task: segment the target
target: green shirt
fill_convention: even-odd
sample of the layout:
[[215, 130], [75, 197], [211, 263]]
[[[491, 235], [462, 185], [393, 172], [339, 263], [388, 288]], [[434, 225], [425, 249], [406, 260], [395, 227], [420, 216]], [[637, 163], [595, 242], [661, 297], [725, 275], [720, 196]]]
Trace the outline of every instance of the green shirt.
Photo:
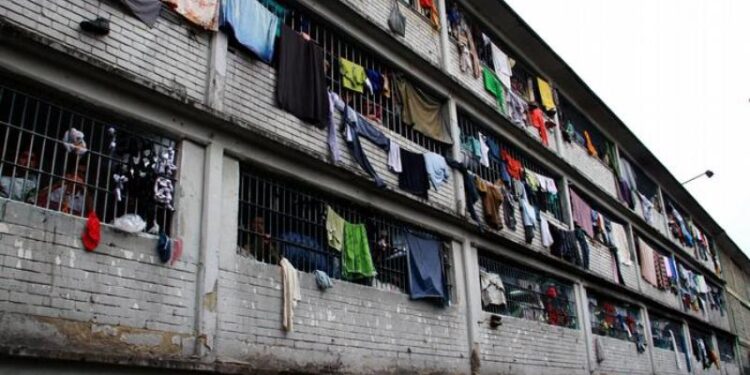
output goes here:
[[499, 111], [504, 114], [506, 113], [505, 107], [504, 90], [503, 86], [501, 82], [494, 72], [493, 72], [485, 66], [483, 69], [483, 73], [485, 88], [486, 90], [495, 96]]
[[362, 278], [373, 277], [377, 275], [371, 256], [365, 225], [363, 224], [352, 224], [345, 221], [344, 228], [344, 248], [342, 254], [342, 275], [344, 279], [358, 279]]

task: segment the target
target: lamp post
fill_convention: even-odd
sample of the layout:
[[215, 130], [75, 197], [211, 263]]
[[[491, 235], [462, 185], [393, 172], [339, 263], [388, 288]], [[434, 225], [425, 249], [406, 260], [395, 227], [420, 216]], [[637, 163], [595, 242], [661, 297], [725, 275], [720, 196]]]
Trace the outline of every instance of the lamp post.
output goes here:
[[705, 175], [706, 176], [709, 178], [710, 178], [714, 176], [714, 172], [710, 170], [706, 170], [706, 171], [680, 184], [684, 185]]

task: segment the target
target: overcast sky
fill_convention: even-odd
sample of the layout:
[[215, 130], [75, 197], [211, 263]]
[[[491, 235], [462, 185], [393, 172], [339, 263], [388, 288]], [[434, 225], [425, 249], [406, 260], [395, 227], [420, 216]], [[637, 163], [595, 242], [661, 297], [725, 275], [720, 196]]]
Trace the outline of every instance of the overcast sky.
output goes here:
[[746, 254], [750, 253], [750, 126], [750, 0], [565, 0], [506, 0], [521, 16], [590, 86], [681, 182], [710, 168], [716, 173], [712, 179], [702, 178], [685, 185], [688, 189], [743, 250]]

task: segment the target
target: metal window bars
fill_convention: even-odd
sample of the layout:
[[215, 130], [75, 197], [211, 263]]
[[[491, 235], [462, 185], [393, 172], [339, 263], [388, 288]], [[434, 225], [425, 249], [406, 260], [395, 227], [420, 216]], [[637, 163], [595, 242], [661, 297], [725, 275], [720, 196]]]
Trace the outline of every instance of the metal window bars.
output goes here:
[[[474, 120], [466, 114], [459, 112], [458, 117], [458, 122], [461, 135], [462, 145], [468, 137], [478, 138], [479, 131], [489, 140], [498, 144], [500, 150], [505, 150], [514, 158], [520, 161], [525, 169], [555, 179], [560, 187], [558, 177], [532, 160], [509, 143], [495, 134], [487, 128]], [[501, 166], [499, 162], [490, 157], [488, 168], [478, 163], [471, 163], [467, 166], [470, 170], [483, 179], [492, 182], [497, 181], [501, 176]], [[560, 199], [549, 200], [547, 206], [548, 212], [558, 220], [563, 221], [562, 207]]]
[[[281, 256], [294, 259], [293, 263], [303, 272], [324, 271], [333, 279], [341, 279], [341, 253], [328, 246], [326, 226], [326, 211], [329, 206], [348, 222], [365, 224], [372, 258], [378, 275], [373, 279], [348, 280], [365, 285], [371, 285], [381, 289], [408, 292], [407, 250], [405, 235], [407, 231], [438, 239], [442, 237], [371, 209], [359, 206], [288, 179], [272, 175], [244, 165], [241, 172], [239, 202], [238, 253], [264, 263], [277, 264]], [[448, 296], [451, 288], [450, 275], [451, 264], [448, 250], [444, 245], [442, 263]]]
[[[285, 23], [296, 31], [306, 33], [324, 50], [327, 67], [326, 74], [329, 90], [336, 93], [355, 110], [373, 122], [381, 125], [430, 151], [443, 155], [449, 150], [449, 146], [424, 135], [402, 121], [401, 106], [397, 99], [398, 95], [395, 78], [403, 74], [376, 54], [362, 47], [339, 30], [320, 20], [301, 7], [296, 7], [284, 1], [287, 11], [284, 18]], [[349, 60], [367, 69], [372, 69], [380, 73], [388, 78], [390, 89], [390, 96], [368, 94], [366, 87], [364, 94], [343, 88], [339, 67], [339, 57]], [[410, 7], [419, 7], [418, 1], [412, 0]], [[438, 99], [438, 97], [419, 87], [422, 91]]]
[[503, 283], [507, 302], [505, 306], [483, 305], [483, 310], [488, 312], [516, 317], [574, 329], [578, 328], [578, 321], [575, 300], [572, 285], [553, 277], [511, 264], [497, 258], [491, 254], [481, 251], [478, 258], [480, 270], [499, 275]]
[[[597, 152], [599, 160], [605, 161], [607, 155], [607, 147], [613, 144], [593, 123], [562, 95], [558, 95], [561, 128], [565, 129], [569, 120], [572, 124], [576, 132], [583, 136], [585, 130], [589, 135], [592, 143]], [[577, 141], [573, 140], [574, 144]], [[611, 168], [608, 164], [607, 166]]]
[[[128, 146], [156, 154], [176, 146], [175, 141], [167, 137], [153, 134], [134, 124], [114, 124], [74, 110], [86, 111], [75, 104], [47, 100], [4, 86], [0, 86], [0, 181], [0, 196], [32, 204], [42, 208], [83, 217], [93, 210], [102, 222], [110, 222], [124, 214], [139, 214], [147, 223], [147, 227], [157, 224], [169, 234], [173, 211], [154, 201], [154, 183], [145, 178], [127, 183], [121, 191], [121, 200], [116, 200], [118, 184], [112, 178], [125, 165], [122, 151], [129, 154]], [[81, 138], [73, 141], [73, 128], [83, 133]], [[86, 148], [85, 152], [77, 153], [75, 147]]]
[[[589, 292], [589, 299], [588, 304], [592, 334], [610, 337], [622, 340], [635, 341], [640, 333], [641, 318], [638, 309], [632, 307], [627, 304], [604, 298], [596, 294]], [[634, 319], [632, 327], [628, 322], [629, 318]]]
[[653, 315], [650, 315], [651, 330], [653, 342], [653, 346], [659, 348], [674, 351], [675, 349], [672, 344], [670, 330], [674, 336], [676, 345], [680, 352], [685, 353], [686, 350], [684, 338], [681, 324], [679, 322], [663, 317]]

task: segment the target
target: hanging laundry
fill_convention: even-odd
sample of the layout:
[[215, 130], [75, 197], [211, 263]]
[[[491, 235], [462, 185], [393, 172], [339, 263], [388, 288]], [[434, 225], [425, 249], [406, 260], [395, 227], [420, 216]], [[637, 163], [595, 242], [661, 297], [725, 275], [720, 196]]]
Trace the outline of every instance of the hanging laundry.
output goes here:
[[451, 173], [444, 157], [433, 152], [426, 152], [424, 155], [426, 169], [432, 188], [437, 191], [442, 184], [448, 181]]
[[654, 260], [654, 250], [645, 242], [639, 238], [638, 241], [638, 247], [640, 255], [641, 269], [641, 275], [644, 280], [653, 286], [657, 286], [658, 284], [656, 274], [656, 270]]
[[457, 45], [459, 56], [459, 69], [464, 73], [471, 69], [475, 78], [479, 78], [481, 75], [481, 64], [478, 55], [477, 49], [474, 43], [474, 39], [471, 31], [465, 20], [461, 19], [458, 29]]
[[279, 22], [279, 18], [256, 0], [224, 0], [221, 4], [220, 21], [220, 26], [230, 29], [232, 33], [239, 43], [250, 50], [264, 62], [269, 63], [272, 61], [274, 53], [274, 45]]
[[279, 22], [277, 24], [276, 37], [280, 37], [281, 33], [281, 27], [283, 23], [283, 20], [285, 20], [288, 12], [287, 8], [280, 4], [274, 0], [259, 0], [260, 3], [279, 18]]
[[364, 93], [365, 81], [367, 77], [365, 70], [362, 66], [355, 63], [342, 57], [339, 57], [339, 65], [341, 77], [341, 82], [344, 88], [360, 93]]
[[654, 259], [653, 259], [656, 277], [657, 285], [656, 283], [657, 288], [665, 290], [671, 287], [668, 275], [666, 270], [665, 263], [665, 257], [658, 253], [654, 251]]
[[404, 123], [412, 125], [414, 129], [426, 136], [446, 144], [452, 144], [453, 141], [447, 128], [443, 113], [443, 109], [441, 103], [415, 87], [405, 79], [401, 78], [396, 81], [402, 103], [402, 119]]
[[277, 78], [277, 102], [280, 108], [289, 112], [297, 117], [322, 129], [328, 124], [330, 111], [329, 96], [327, 92], [323, 50], [313, 42], [305, 40], [302, 36], [284, 24], [278, 45], [279, 51], [279, 64]]
[[176, 12], [184, 17], [190, 22], [207, 30], [214, 31], [218, 31], [218, 22], [219, 0], [163, 0], [166, 4]]
[[438, 31], [440, 28], [439, 12], [438, 11], [434, 0], [419, 0], [420, 6], [423, 10], [428, 10], [430, 14], [430, 19], [433, 26]]
[[522, 163], [518, 160], [512, 157], [508, 151], [504, 149], [501, 152], [501, 156], [503, 160], [506, 164], [508, 173], [514, 180], [521, 180], [523, 171], [523, 167]]
[[519, 193], [519, 203], [522, 215], [522, 220], [524, 225], [525, 243], [529, 243], [533, 242], [535, 225], [536, 213], [534, 207], [529, 202], [527, 194], [522, 182], [518, 180], [514, 182], [516, 185], [516, 189]]
[[388, 156], [388, 164], [389, 170], [395, 173], [401, 173], [403, 170], [401, 162], [400, 149], [401, 151], [400, 145], [393, 140], [391, 140], [390, 145]]
[[475, 180], [477, 189], [483, 200], [483, 208], [485, 223], [492, 228], [497, 229], [502, 229], [503, 225], [500, 218], [500, 210], [503, 200], [502, 192], [499, 186], [483, 180], [477, 176]]
[[427, 173], [425, 158], [423, 154], [417, 153], [402, 149], [400, 153], [401, 157], [401, 162], [403, 170], [398, 179], [399, 188], [413, 194], [426, 199], [428, 198], [428, 190], [430, 186], [429, 177]]
[[612, 240], [612, 245], [617, 248], [617, 253], [621, 264], [628, 266], [632, 265], [631, 253], [629, 252], [628, 237], [626, 230], [624, 226], [620, 224], [612, 222], [611, 225], [611, 232], [610, 237]]
[[505, 186], [501, 186], [501, 191], [503, 196], [502, 205], [505, 227], [512, 231], [516, 231], [516, 223], [515, 208], [513, 204], [513, 198], [511, 192]]
[[371, 176], [378, 187], [384, 187], [385, 183], [380, 177], [370, 163], [365, 153], [360, 141], [360, 135], [370, 141], [376, 146], [385, 151], [389, 151], [390, 145], [390, 141], [384, 134], [368, 121], [360, 114], [355, 112], [351, 107], [339, 99], [334, 102], [334, 107], [343, 113], [342, 120], [344, 123], [344, 138], [351, 153], [357, 163], [361, 166], [363, 170]]
[[442, 241], [411, 232], [407, 232], [405, 237], [408, 250], [409, 260], [409, 293], [411, 299], [437, 299], [441, 301], [447, 301], [447, 296], [443, 272], [442, 251]]
[[369, 80], [372, 89], [371, 94], [374, 95], [381, 95], [383, 88], [383, 76], [377, 71], [373, 69], [367, 69], [366, 72], [367, 79]]
[[584, 269], [588, 270], [589, 268], [590, 252], [586, 235], [584, 231], [580, 226], [576, 226], [574, 231], [575, 237], [578, 243], [579, 248], [581, 252], [582, 265]]
[[391, 94], [390, 81], [387, 75], [383, 74], [381, 74], [382, 84], [382, 96], [386, 98], [390, 98]]
[[289, 332], [293, 331], [294, 310], [301, 298], [301, 291], [297, 271], [291, 263], [286, 258], [282, 258], [280, 262], [282, 283], [283, 287], [283, 315], [282, 326], [284, 330]]
[[553, 242], [550, 248], [551, 255], [561, 258], [573, 264], [580, 266], [583, 264], [574, 231], [569, 231], [561, 229], [554, 225], [550, 225], [549, 227]]
[[491, 43], [492, 60], [495, 72], [497, 76], [506, 88], [510, 88], [511, 86], [512, 69], [511, 68], [508, 56], [498, 47], [493, 43]]
[[572, 211], [573, 221], [581, 227], [590, 238], [594, 238], [594, 233], [593, 224], [591, 216], [591, 208], [586, 201], [583, 200], [573, 189], [569, 189], [571, 207]]
[[335, 107], [334, 103], [341, 102], [343, 103], [337, 94], [329, 91], [328, 94], [329, 99], [328, 101], [329, 109], [328, 113], [327, 134], [327, 141], [329, 153], [332, 162], [336, 164], [340, 162], [340, 152], [337, 139], [336, 132], [336, 127], [334, 117], [334, 111]]
[[160, 14], [162, 4], [160, 0], [122, 0], [122, 1], [136, 17], [149, 27], [153, 27]]
[[483, 306], [506, 306], [507, 302], [505, 294], [505, 288], [501, 277], [497, 273], [487, 272], [483, 270], [480, 270], [480, 276], [481, 298]]
[[542, 216], [540, 222], [540, 226], [541, 238], [543, 247], [550, 247], [554, 242], [552, 235], [550, 231], [550, 226], [548, 220]]
[[480, 164], [486, 167], [490, 167], [489, 160], [489, 153], [490, 149], [487, 143], [487, 138], [480, 132], [478, 132], [479, 141], [480, 159]]
[[505, 96], [503, 85], [499, 79], [492, 70], [486, 67], [482, 67], [482, 72], [484, 79], [484, 85], [485, 89], [495, 97], [498, 110], [503, 114], [507, 113], [505, 106], [506, 105]]
[[328, 246], [340, 252], [342, 250], [344, 242], [344, 228], [345, 220], [328, 205], [326, 212], [326, 229], [328, 242]]
[[556, 108], [554, 97], [552, 92], [552, 88], [550, 87], [549, 83], [541, 78], [537, 77], [537, 82], [540, 95], [541, 104], [544, 106], [545, 110], [552, 110]]
[[593, 144], [589, 133], [586, 129], [583, 133], [584, 134], [587, 152], [592, 156], [594, 157], [598, 157], [598, 153], [597, 150]]
[[346, 222], [344, 226], [344, 245], [342, 255], [342, 277], [349, 280], [373, 277], [377, 275], [371, 256], [366, 229], [364, 224], [353, 224]]
[[543, 113], [540, 108], [537, 107], [530, 110], [530, 122], [532, 126], [536, 128], [538, 132], [541, 139], [542, 144], [549, 147], [549, 142], [548, 135], [546, 127], [546, 121]]

